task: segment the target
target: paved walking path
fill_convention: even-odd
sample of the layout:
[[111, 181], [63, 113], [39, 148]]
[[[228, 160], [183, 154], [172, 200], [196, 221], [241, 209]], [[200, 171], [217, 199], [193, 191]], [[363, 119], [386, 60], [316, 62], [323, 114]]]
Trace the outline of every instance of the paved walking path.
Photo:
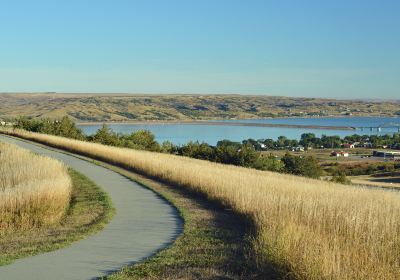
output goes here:
[[150, 256], [173, 241], [181, 231], [182, 223], [175, 209], [164, 200], [151, 191], [138, 185], [117, 173], [78, 158], [22, 141], [0, 135], [0, 141], [17, 144], [22, 147], [60, 160], [89, 178], [108, 193], [117, 212], [112, 220], [102, 231], [83, 240], [77, 242], [66, 248], [55, 251], [21, 259], [7, 266], [0, 266], [0, 279], [9, 280], [37, 280], [48, 279], [60, 280], [69, 279], [73, 280], [90, 279], [95, 279], [113, 271], [121, 269], [125, 265], [136, 262]]

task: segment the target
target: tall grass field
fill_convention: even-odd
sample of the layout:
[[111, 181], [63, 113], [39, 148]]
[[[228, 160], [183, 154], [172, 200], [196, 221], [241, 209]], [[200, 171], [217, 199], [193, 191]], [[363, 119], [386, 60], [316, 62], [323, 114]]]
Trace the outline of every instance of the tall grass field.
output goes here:
[[71, 180], [68, 174], [66, 167], [59, 161], [38, 155], [14, 145], [0, 142], [0, 234], [9, 233], [15, 230], [23, 230], [46, 225], [52, 224], [60, 220], [64, 214], [69, 204], [71, 191]]
[[253, 249], [260, 269], [266, 269], [272, 264], [290, 272], [289, 276], [298, 279], [400, 279], [400, 195], [396, 192], [353, 187], [317, 180], [300, 177], [225, 165], [166, 154], [112, 147], [54, 136], [32, 133], [19, 130], [3, 129], [3, 133], [39, 142], [92, 157], [136, 171], [161, 180], [205, 194], [209, 198], [230, 207], [237, 213], [245, 216], [253, 222], [256, 228], [253, 238]]

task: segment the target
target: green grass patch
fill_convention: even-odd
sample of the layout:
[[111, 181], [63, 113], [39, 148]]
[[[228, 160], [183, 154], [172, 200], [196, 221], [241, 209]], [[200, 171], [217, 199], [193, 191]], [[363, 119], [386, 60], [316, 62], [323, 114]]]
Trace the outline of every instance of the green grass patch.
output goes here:
[[19, 258], [56, 250], [68, 246], [73, 242], [84, 238], [91, 234], [100, 231], [110, 220], [114, 212], [111, 201], [106, 193], [85, 176], [70, 168], [69, 173], [73, 182], [73, 186], [70, 206], [62, 220], [57, 224], [48, 227], [38, 228], [34, 228], [28, 231], [17, 231], [10, 234], [3, 235], [0, 241], [0, 265], [8, 264]]

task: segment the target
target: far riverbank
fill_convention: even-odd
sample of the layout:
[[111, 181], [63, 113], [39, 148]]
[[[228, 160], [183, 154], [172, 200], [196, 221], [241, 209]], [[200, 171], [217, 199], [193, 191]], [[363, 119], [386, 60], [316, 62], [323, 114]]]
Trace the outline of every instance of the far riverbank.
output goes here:
[[108, 121], [104, 122], [77, 122], [78, 125], [83, 126], [88, 126], [104, 124], [115, 125], [201, 125], [224, 126], [233, 126], [272, 127], [287, 128], [310, 129], [336, 130], [355, 130], [355, 127], [347, 126], [338, 126], [316, 125], [311, 125], [289, 124], [263, 123], [226, 122], [220, 121], [133, 121], [119, 122]]

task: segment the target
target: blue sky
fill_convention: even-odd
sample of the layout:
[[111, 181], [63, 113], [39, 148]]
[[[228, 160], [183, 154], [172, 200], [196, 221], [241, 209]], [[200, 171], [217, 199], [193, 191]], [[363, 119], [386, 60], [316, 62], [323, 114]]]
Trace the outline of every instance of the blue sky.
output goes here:
[[291, 0], [157, 0], [69, 0], [62, 1], [46, 0], [0, 0], [0, 91], [115, 92], [146, 93], [230, 93], [349, 98], [400, 98], [400, 0], [375, 0]]

